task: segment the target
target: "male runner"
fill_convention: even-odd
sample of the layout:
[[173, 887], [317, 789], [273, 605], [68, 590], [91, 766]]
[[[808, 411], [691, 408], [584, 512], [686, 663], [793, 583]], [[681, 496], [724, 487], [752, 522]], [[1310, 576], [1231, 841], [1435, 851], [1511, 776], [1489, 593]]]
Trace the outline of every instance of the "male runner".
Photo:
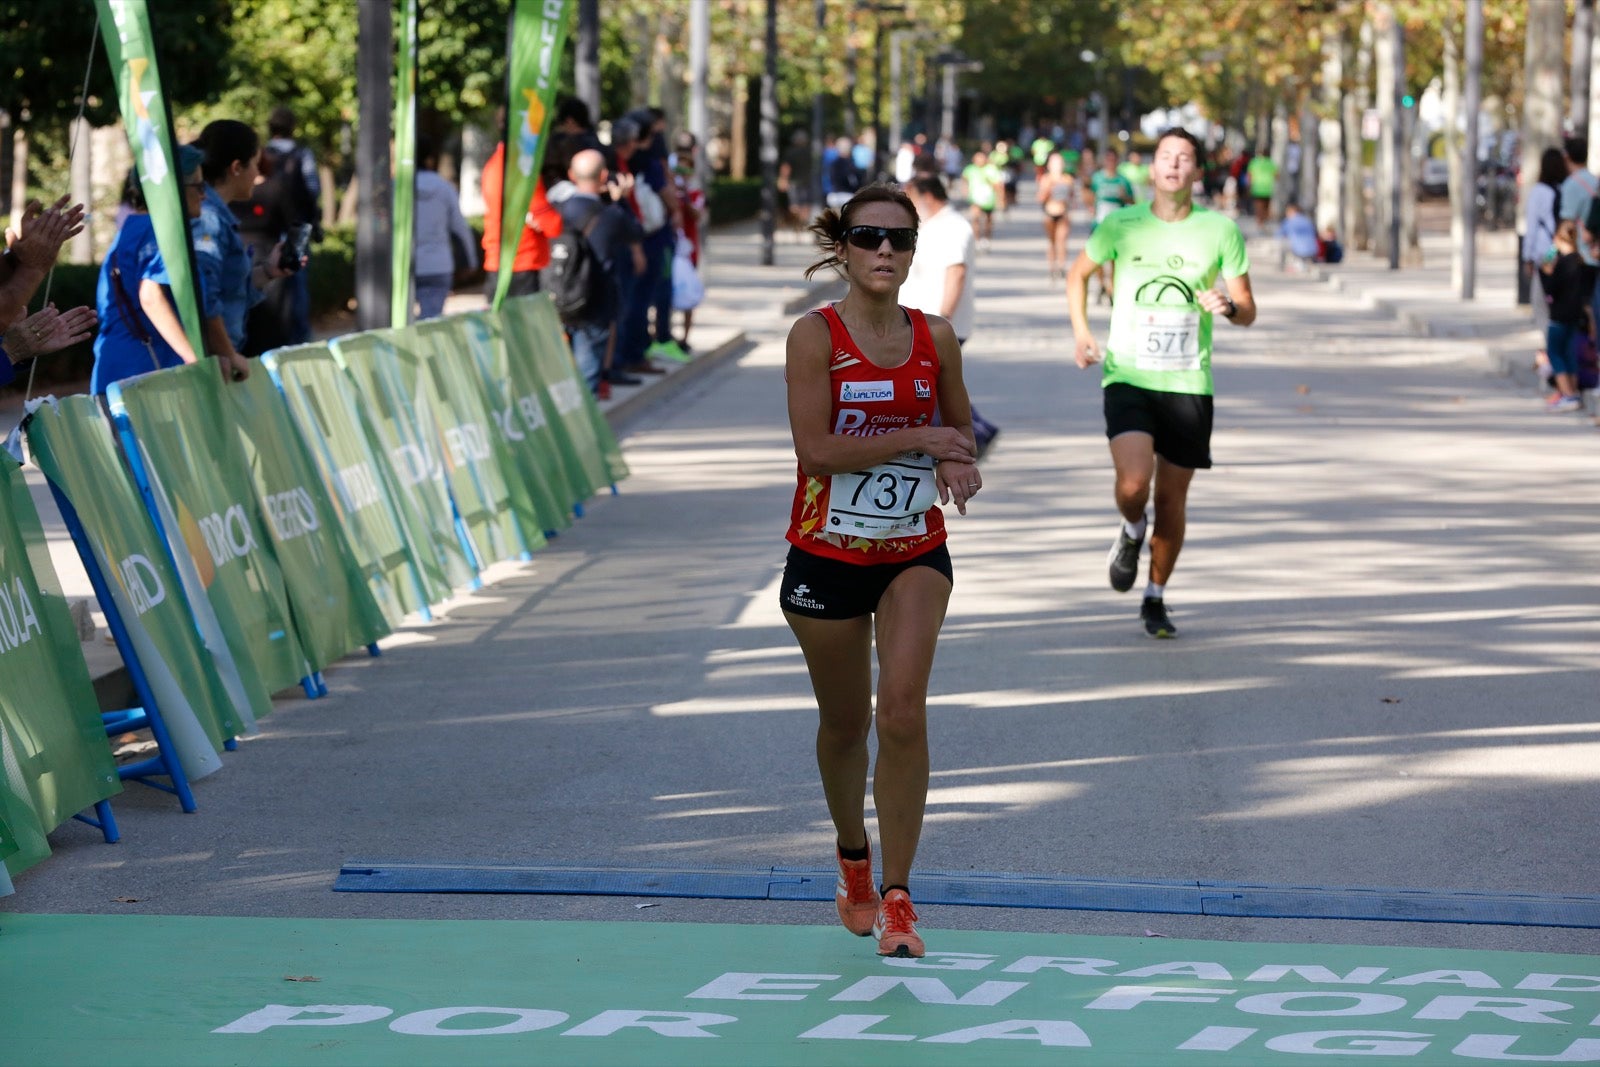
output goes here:
[[[1183, 544], [1188, 489], [1195, 470], [1211, 466], [1209, 443], [1213, 414], [1211, 356], [1214, 315], [1245, 327], [1257, 318], [1243, 236], [1234, 220], [1191, 202], [1191, 188], [1202, 158], [1198, 139], [1182, 128], [1170, 129], [1159, 137], [1151, 170], [1154, 201], [1119, 209], [1101, 220], [1069, 274], [1067, 286], [1077, 365], [1084, 369], [1102, 358], [1087, 319], [1087, 282], [1102, 264], [1115, 261], [1115, 294], [1109, 338], [1104, 352], [1103, 403], [1115, 473], [1115, 500], [1123, 519], [1109, 558], [1110, 583], [1119, 593], [1131, 589], [1137, 577], [1139, 554], [1147, 532], [1146, 505], [1155, 486], [1149, 579], [1140, 611], [1148, 635], [1173, 638], [1177, 632], [1164, 606], [1164, 590]], [[1226, 280], [1227, 294], [1212, 288], [1219, 274]]]
[[[1093, 205], [1094, 223], [1091, 230], [1118, 209], [1133, 204], [1135, 197], [1133, 186], [1120, 172], [1117, 149], [1108, 147], [1102, 155], [1102, 169], [1093, 173], [1089, 178], [1088, 187]], [[1107, 266], [1096, 270], [1099, 286], [1099, 301], [1110, 302], [1114, 294], [1114, 266]]]

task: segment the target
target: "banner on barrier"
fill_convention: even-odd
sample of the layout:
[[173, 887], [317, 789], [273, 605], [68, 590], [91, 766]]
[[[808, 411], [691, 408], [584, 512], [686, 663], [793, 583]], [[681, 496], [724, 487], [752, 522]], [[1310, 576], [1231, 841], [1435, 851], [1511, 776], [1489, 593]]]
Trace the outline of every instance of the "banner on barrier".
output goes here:
[[113, 416], [133, 431], [130, 451], [147, 481], [158, 524], [174, 556], [186, 555], [219, 621], [254, 707], [273, 692], [291, 687], [313, 671], [295, 630], [282, 575], [256, 501], [256, 492], [221, 393], [225, 387], [214, 361], [205, 360], [115, 383], [106, 394]]
[[563, 335], [549, 336], [547, 321], [540, 316], [535, 305], [549, 300], [543, 293], [507, 301], [500, 319], [511, 377], [519, 392], [537, 395], [561, 445], [569, 481], [579, 490], [574, 504], [613, 482], [594, 416], [589, 410], [595, 403], [568, 350]]
[[318, 467], [330, 499], [377, 602], [393, 626], [405, 615], [447, 598], [451, 590], [435, 554], [413, 538], [420, 537], [422, 519], [409, 513], [411, 497], [397, 489], [394, 473], [383, 453], [372, 448], [348, 379], [325, 343], [277, 349], [261, 359], [282, 390], [291, 415]]
[[[582, 387], [583, 380], [576, 370], [576, 364], [563, 326], [548, 294], [542, 294], [526, 299], [522, 312], [538, 331], [540, 338], [563, 357], [562, 365]], [[602, 485], [612, 485], [626, 478], [629, 473], [620, 445], [589, 389], [582, 389], [585, 410], [594, 428], [596, 445], [607, 476]]]
[[15, 850], [3, 861], [13, 875], [48, 855], [47, 834], [79, 812], [121, 792], [122, 787], [68, 605], [59, 588], [40, 521], [19, 465], [7, 454], [0, 454], [0, 750], [5, 785], [0, 788], [0, 818], [5, 819]]
[[426, 400], [417, 396], [414, 363], [403, 372], [387, 331], [370, 331], [334, 339], [329, 346], [363, 402], [359, 410], [368, 430], [373, 449], [387, 458], [406, 511], [421, 521], [414, 540], [432, 556], [446, 591], [466, 585], [475, 577], [478, 568], [458, 532], [431, 411], [426, 411]]
[[284, 398], [268, 374], [254, 374], [244, 381], [229, 385], [221, 391], [258, 498], [259, 507], [285, 584], [294, 624], [302, 647], [318, 670], [356, 649], [370, 644], [391, 632], [336, 520], [327, 492], [288, 412]]
[[101, 606], [119, 616], [166, 723], [185, 774], [193, 781], [220, 768], [223, 741], [252, 730], [256, 718], [271, 710], [263, 695], [253, 708], [208, 602], [202, 596], [193, 604], [118, 452], [109, 427], [93, 397], [76, 396], [39, 407], [24, 423], [33, 460], [76, 513], [114, 604]]
[[[390, 347], [397, 360], [399, 373], [409, 386], [419, 414], [431, 415], [431, 424], [422, 422], [423, 430], [432, 430], [458, 516], [465, 526], [482, 567], [544, 545], [543, 531], [535, 530], [531, 538], [524, 535], [512, 505], [512, 494], [490, 416], [469, 366], [446, 355], [441, 357], [420, 326], [404, 331], [391, 331]], [[467, 372], [466, 377], [458, 373], [458, 366]]]
[[505, 482], [506, 496], [515, 523], [530, 550], [545, 547], [545, 530], [556, 528], [545, 524], [546, 513], [536, 501], [535, 493], [543, 486], [530, 486], [504, 437], [484, 380], [469, 342], [454, 317], [421, 322], [416, 328], [418, 350], [425, 354], [435, 385], [446, 394], [441, 409], [452, 412], [460, 429], [455, 431], [444, 426], [447, 456], [466, 449], [467, 441], [453, 442], [451, 434], [471, 429], [471, 441], [483, 454], [488, 476]]
[[477, 363], [498, 427], [522, 473], [543, 521], [543, 530], [564, 530], [572, 524], [572, 505], [588, 494], [581, 482], [581, 467], [565, 455], [569, 444], [550, 422], [540, 395], [541, 387], [527, 365], [513, 373], [501, 314], [485, 311], [476, 311], [450, 317]]

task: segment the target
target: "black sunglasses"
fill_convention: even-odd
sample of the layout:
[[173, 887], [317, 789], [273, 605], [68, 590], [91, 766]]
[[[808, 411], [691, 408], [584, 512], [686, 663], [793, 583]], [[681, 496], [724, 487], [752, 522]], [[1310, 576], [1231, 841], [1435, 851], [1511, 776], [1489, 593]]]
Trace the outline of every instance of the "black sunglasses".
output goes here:
[[846, 241], [853, 246], [866, 250], [878, 250], [886, 237], [889, 241], [892, 249], [897, 252], [913, 251], [916, 245], [917, 231], [913, 228], [892, 228], [862, 225], [849, 228], [844, 235]]

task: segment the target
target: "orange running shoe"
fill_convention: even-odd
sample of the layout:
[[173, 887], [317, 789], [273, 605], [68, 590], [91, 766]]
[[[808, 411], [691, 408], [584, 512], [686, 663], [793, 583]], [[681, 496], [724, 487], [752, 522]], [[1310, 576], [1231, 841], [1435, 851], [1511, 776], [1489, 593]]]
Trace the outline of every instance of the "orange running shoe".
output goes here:
[[879, 940], [878, 955], [907, 958], [921, 958], [925, 951], [924, 942], [914, 929], [917, 918], [910, 896], [904, 889], [894, 888], [884, 895], [871, 932]]
[[858, 861], [846, 860], [836, 849], [839, 871], [836, 887], [836, 906], [843, 925], [853, 934], [864, 937], [872, 933], [873, 923], [879, 909], [880, 897], [874, 881], [869, 839], [867, 858]]

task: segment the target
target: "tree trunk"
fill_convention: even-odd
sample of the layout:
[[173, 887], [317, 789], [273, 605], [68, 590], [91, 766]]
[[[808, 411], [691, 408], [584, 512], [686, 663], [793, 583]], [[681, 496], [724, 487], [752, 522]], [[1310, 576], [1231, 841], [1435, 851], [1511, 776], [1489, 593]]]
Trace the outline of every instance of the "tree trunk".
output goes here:
[[1344, 75], [1344, 42], [1341, 35], [1329, 34], [1324, 40], [1322, 78], [1323, 113], [1328, 117], [1320, 119], [1318, 126], [1320, 145], [1317, 173], [1318, 185], [1316, 223], [1319, 229], [1331, 227], [1337, 231], [1341, 226], [1344, 203], [1344, 191], [1341, 180], [1343, 158], [1341, 140], [1341, 114], [1345, 95], [1342, 84]]
[[666, 113], [670, 131], [686, 127], [685, 100], [686, 78], [686, 52], [682, 46], [686, 39], [686, 27], [679, 5], [663, 5], [659, 15], [659, 30], [654, 79], [658, 87], [657, 98], [658, 104]]
[[1274, 193], [1271, 199], [1273, 217], [1274, 221], [1282, 216], [1284, 206], [1293, 194], [1293, 182], [1288, 172], [1289, 140], [1288, 108], [1281, 100], [1274, 105], [1270, 122], [1271, 142], [1270, 155], [1277, 168], [1278, 177], [1274, 185]]
[[[1448, 171], [1448, 186], [1451, 215], [1451, 261], [1452, 289], [1459, 291], [1462, 286], [1464, 267], [1465, 229], [1462, 213], [1464, 198], [1475, 195], [1475, 190], [1464, 189], [1460, 131], [1454, 120], [1446, 120], [1443, 133]], [[1441, 26], [1442, 48], [1442, 104], [1445, 116], [1459, 115], [1462, 109], [1459, 31], [1459, 23], [1452, 13]]]
[[[69, 178], [72, 200], [85, 205], [92, 224], [95, 204], [92, 180], [92, 127], [87, 119], [74, 118], [68, 125], [71, 157]], [[89, 264], [95, 262], [94, 253], [95, 249], [93, 224], [85, 226], [69, 243], [69, 262], [76, 264]]]
[[334, 226], [338, 220], [339, 198], [334, 170], [326, 163], [319, 160], [318, 165], [321, 193], [320, 213], [324, 229]]
[[20, 218], [27, 201], [29, 154], [29, 141], [27, 128], [18, 122], [14, 127], [11, 179], [11, 218], [10, 225], [14, 228], [20, 224]]
[[1590, 77], [1594, 32], [1595, 0], [1577, 0], [1573, 22], [1570, 67], [1570, 101], [1569, 120], [1574, 136], [1584, 136], [1590, 121]]
[[352, 177], [345, 189], [340, 199], [338, 214], [338, 221], [340, 225], [354, 225], [357, 220], [360, 206], [360, 183], [358, 177]]
[[1314, 221], [1317, 214], [1320, 172], [1318, 167], [1319, 159], [1320, 125], [1313, 103], [1313, 93], [1308, 86], [1301, 108], [1299, 121], [1301, 153], [1298, 190], [1296, 198], [1301, 209]]
[[655, 37], [648, 15], [642, 11], [638, 11], [631, 20], [632, 53], [630, 71], [630, 107], [638, 107], [651, 101], [651, 70], [654, 51]]
[[1524, 97], [1520, 194], [1517, 213], [1518, 229], [1522, 230], [1527, 192], [1537, 180], [1541, 153], [1547, 148], [1561, 144], [1562, 94], [1562, 77], [1565, 65], [1562, 49], [1565, 31], [1565, 3], [1536, 3], [1528, 5], [1525, 44]]
[[748, 79], [741, 74], [733, 80], [733, 109], [731, 118], [730, 175], [735, 180], [743, 179], [747, 176], [748, 152], [747, 125], [748, 105]]
[[1370, 229], [1366, 194], [1363, 129], [1365, 111], [1368, 105], [1371, 68], [1371, 22], [1364, 22], [1355, 41], [1345, 40], [1346, 55], [1354, 57], [1355, 77], [1349, 90], [1345, 93], [1343, 118], [1345, 154], [1343, 236], [1350, 248], [1366, 250], [1371, 247]]
[[1392, 227], [1396, 220], [1393, 197], [1399, 169], [1397, 146], [1396, 70], [1398, 22], [1391, 3], [1383, 0], [1372, 5], [1374, 37], [1375, 94], [1380, 128], [1375, 179], [1375, 225], [1373, 235], [1373, 249], [1381, 257], [1390, 257], [1394, 248]]
[[[1401, 265], [1419, 267], [1423, 265], [1417, 216], [1418, 156], [1416, 141], [1421, 128], [1416, 107], [1402, 109], [1400, 119], [1402, 126], [1402, 146], [1400, 174], [1400, 186], [1402, 193], [1400, 202], [1401, 218], [1400, 234], [1401, 250]], [[1402, 37], [1401, 47], [1402, 63], [1404, 46]]]

